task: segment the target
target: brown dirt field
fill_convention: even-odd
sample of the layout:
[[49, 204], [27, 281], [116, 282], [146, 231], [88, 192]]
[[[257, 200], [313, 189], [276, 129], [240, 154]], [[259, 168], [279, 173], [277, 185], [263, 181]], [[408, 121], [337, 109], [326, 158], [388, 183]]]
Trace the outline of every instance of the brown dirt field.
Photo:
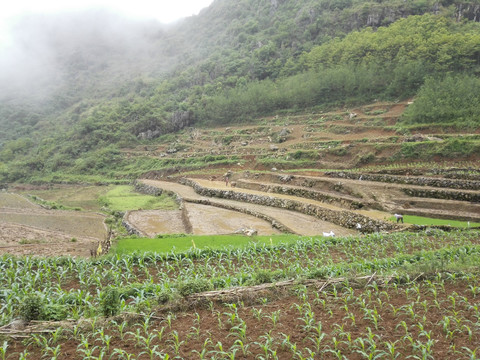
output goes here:
[[280, 233], [279, 231], [273, 228], [267, 221], [259, 219], [251, 215], [243, 214], [239, 212], [220, 208], [206, 205], [194, 204], [186, 204], [187, 213], [193, 228], [193, 234], [205, 235], [214, 234], [231, 234], [243, 228], [257, 230], [258, 235], [268, 235]]
[[[217, 303], [205, 304], [191, 303], [183, 312], [180, 306], [177, 310], [158, 308], [145, 328], [141, 325], [145, 315], [126, 314], [112, 319], [119, 323], [127, 321], [123, 340], [114, 324], [101, 319], [93, 326], [111, 337], [108, 349], [98, 336], [91, 333], [92, 325], [84, 321], [84, 330], [79, 332], [88, 340], [94, 356], [98, 357], [102, 349], [107, 357], [113, 354], [114, 349], [122, 349], [140, 360], [149, 359], [143, 342], [138, 342], [135, 335], [155, 334], [150, 344], [171, 358], [196, 359], [204, 347], [207, 358], [226, 359], [227, 352], [237, 348], [235, 359], [297, 359], [300, 353], [304, 358], [309, 354], [307, 348], [316, 353], [315, 359], [338, 359], [339, 354], [349, 359], [364, 359], [366, 355], [359, 352], [362, 348], [362, 338], [367, 351], [373, 349], [380, 359], [390, 359], [388, 344], [395, 344], [395, 358], [404, 359], [422, 354], [421, 345], [426, 345], [429, 338], [433, 340], [430, 354], [432, 359], [469, 359], [464, 347], [474, 350], [480, 341], [480, 334], [474, 326], [470, 335], [461, 325], [476, 323], [478, 315], [468, 309], [468, 304], [475, 303], [476, 299], [465, 283], [460, 281], [455, 283], [447, 282], [434, 297], [425, 283], [419, 283], [418, 292], [407, 286], [392, 287], [376, 289], [372, 286], [356, 289], [351, 293], [338, 289], [296, 291], [266, 290], [254, 297], [238, 299], [234, 305]], [[59, 360], [70, 360], [85, 359], [80, 335], [72, 336], [73, 323], [66, 323], [64, 332], [58, 343], [61, 349]], [[12, 341], [7, 351], [7, 359], [27, 349], [32, 359], [41, 359], [43, 350], [32, 341], [28, 346], [21, 339]], [[447, 328], [453, 335], [448, 337], [444, 325], [445, 317], [457, 318], [460, 324], [451, 323]], [[376, 314], [377, 322], [373, 320], [372, 314]], [[457, 300], [457, 304], [452, 303], [452, 298]], [[407, 310], [411, 307], [413, 315]], [[241, 340], [242, 349], [237, 340]]]
[[129, 212], [127, 219], [128, 222], [147, 236], [149, 237], [153, 237], [159, 234], [180, 234], [186, 232], [185, 227], [182, 220], [181, 211], [177, 210], [138, 210]]
[[18, 255], [59, 256], [59, 255], [88, 256], [92, 247], [99, 241], [104, 239], [106, 232], [103, 215], [71, 211], [48, 210], [32, 203], [18, 194], [0, 193], [0, 254], [6, 253]]

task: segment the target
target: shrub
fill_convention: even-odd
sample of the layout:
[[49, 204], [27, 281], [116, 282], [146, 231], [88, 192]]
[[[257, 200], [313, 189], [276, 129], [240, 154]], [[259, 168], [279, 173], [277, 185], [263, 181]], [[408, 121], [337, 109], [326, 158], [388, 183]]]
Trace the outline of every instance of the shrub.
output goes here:
[[120, 297], [117, 288], [108, 288], [105, 292], [101, 298], [100, 304], [101, 308], [101, 313], [107, 317], [116, 315], [119, 311], [120, 307]]
[[26, 297], [21, 304], [19, 310], [21, 318], [26, 321], [39, 320], [43, 317], [44, 313], [44, 306], [42, 298], [35, 294], [33, 294]]
[[60, 304], [47, 304], [44, 309], [44, 312], [42, 318], [49, 321], [51, 320], [56, 321], [60, 321], [66, 319], [68, 314], [67, 315], [67, 310], [65, 306]]
[[160, 304], [164, 304], [171, 300], [172, 298], [172, 294], [171, 292], [166, 290], [162, 290], [158, 295], [158, 301]]
[[273, 277], [272, 272], [271, 272], [267, 270], [259, 270], [255, 273], [254, 278], [254, 283], [258, 285], [266, 283], [270, 283], [273, 281]]
[[185, 297], [195, 293], [198, 293], [211, 290], [213, 289], [213, 286], [209, 280], [205, 279], [195, 279], [191, 280], [185, 281], [178, 283], [177, 287], [178, 291], [181, 295]]

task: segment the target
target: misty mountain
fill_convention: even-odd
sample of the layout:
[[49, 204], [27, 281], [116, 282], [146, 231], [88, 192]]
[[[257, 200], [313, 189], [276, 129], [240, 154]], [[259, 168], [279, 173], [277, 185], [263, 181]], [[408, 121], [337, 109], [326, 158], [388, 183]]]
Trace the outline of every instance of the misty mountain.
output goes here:
[[4, 99], [13, 100], [20, 96], [27, 96], [44, 101], [60, 90], [64, 93], [70, 94], [74, 99], [94, 92], [99, 93], [106, 89], [112, 89], [124, 82], [143, 75], [158, 75], [170, 70], [176, 61], [176, 57], [183, 52], [178, 45], [178, 53], [169, 52], [165, 43], [165, 27], [155, 22], [146, 23], [127, 19], [105, 10], [92, 10], [81, 13], [70, 13], [61, 15], [32, 15], [22, 18], [16, 25], [12, 32], [12, 45], [2, 52], [0, 77], [1, 81], [0, 96]]
[[0, 53], [0, 176], [10, 181], [29, 178], [30, 174], [63, 171], [104, 171], [118, 165], [118, 149], [152, 141], [157, 137], [180, 129], [186, 126], [251, 121], [256, 117], [291, 109], [295, 110], [365, 101], [377, 98], [400, 98], [415, 95], [427, 77], [450, 73], [478, 74], [480, 65], [479, 33], [480, 5], [477, 0], [408, 0], [369, 1], [363, 0], [217, 0], [198, 14], [166, 27], [158, 22], [132, 20], [104, 10], [96, 10], [58, 15], [32, 15], [22, 18], [13, 29], [11, 46]]

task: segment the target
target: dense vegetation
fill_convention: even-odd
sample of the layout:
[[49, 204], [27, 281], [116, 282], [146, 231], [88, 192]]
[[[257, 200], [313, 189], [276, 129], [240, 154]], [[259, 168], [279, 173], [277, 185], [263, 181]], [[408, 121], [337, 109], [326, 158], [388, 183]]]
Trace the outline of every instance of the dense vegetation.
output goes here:
[[[88, 49], [80, 40], [75, 57], [71, 58], [69, 39], [56, 34], [58, 58], [64, 60], [57, 68], [64, 81], [32, 83], [31, 91], [3, 93], [0, 105], [0, 180], [9, 181], [31, 178], [33, 174], [70, 173], [114, 175], [116, 171], [129, 165], [118, 149], [141, 143], [150, 143], [151, 139], [193, 124], [197, 126], [235, 123], [251, 121], [260, 116], [286, 111], [302, 111], [348, 104], [366, 103], [375, 99], [404, 99], [419, 94], [415, 103], [404, 116], [404, 125], [436, 122], [453, 123], [474, 128], [479, 127], [478, 106], [480, 59], [480, 33], [475, 10], [476, 1], [448, 1], [436, 2], [427, 0], [370, 2], [358, 0], [334, 1], [216, 1], [199, 15], [188, 19], [169, 29], [158, 29], [153, 25], [140, 27], [148, 39], [135, 38], [138, 24], [128, 24], [127, 29], [133, 32], [132, 38], [137, 40], [137, 49], [124, 39], [110, 39], [96, 27], [89, 35], [98, 40], [97, 45]], [[109, 56], [100, 49], [116, 45], [120, 56]], [[134, 51], [139, 55], [135, 71], [129, 71], [129, 62]], [[41, 98], [35, 89], [43, 85]]]

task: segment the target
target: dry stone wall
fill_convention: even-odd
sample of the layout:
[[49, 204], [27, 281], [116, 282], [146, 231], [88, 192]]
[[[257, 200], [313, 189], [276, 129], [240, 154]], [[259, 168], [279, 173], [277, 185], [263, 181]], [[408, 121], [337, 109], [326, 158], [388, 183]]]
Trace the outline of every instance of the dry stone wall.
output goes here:
[[411, 188], [403, 188], [402, 191], [406, 194], [413, 197], [432, 198], [448, 200], [452, 200], [474, 202], [480, 202], [480, 193], [470, 192], [456, 191], [452, 191], [440, 189], [433, 189]]
[[349, 179], [381, 182], [388, 183], [395, 183], [422, 186], [469, 190], [480, 190], [480, 181], [466, 180], [455, 179], [437, 178], [402, 176], [383, 174], [365, 174], [341, 172], [327, 172], [326, 175], [335, 178], [342, 178]]
[[128, 222], [129, 212], [127, 211], [124, 215], [122, 220], [122, 224], [125, 228], [126, 229], [128, 234], [132, 235], [143, 236], [141, 237], [146, 236], [145, 234]]
[[158, 196], [162, 195], [163, 191], [163, 189], [145, 184], [140, 182], [136, 181], [134, 185], [135, 192], [136, 191], [147, 195]]
[[335, 204], [342, 207], [349, 207], [353, 209], [358, 209], [367, 205], [360, 201], [340, 196], [333, 196], [320, 191], [312, 190], [299, 187], [282, 185], [253, 183], [239, 179], [235, 182], [237, 187], [261, 191], [271, 193], [275, 193], [295, 196], [314, 200], [331, 204]]

